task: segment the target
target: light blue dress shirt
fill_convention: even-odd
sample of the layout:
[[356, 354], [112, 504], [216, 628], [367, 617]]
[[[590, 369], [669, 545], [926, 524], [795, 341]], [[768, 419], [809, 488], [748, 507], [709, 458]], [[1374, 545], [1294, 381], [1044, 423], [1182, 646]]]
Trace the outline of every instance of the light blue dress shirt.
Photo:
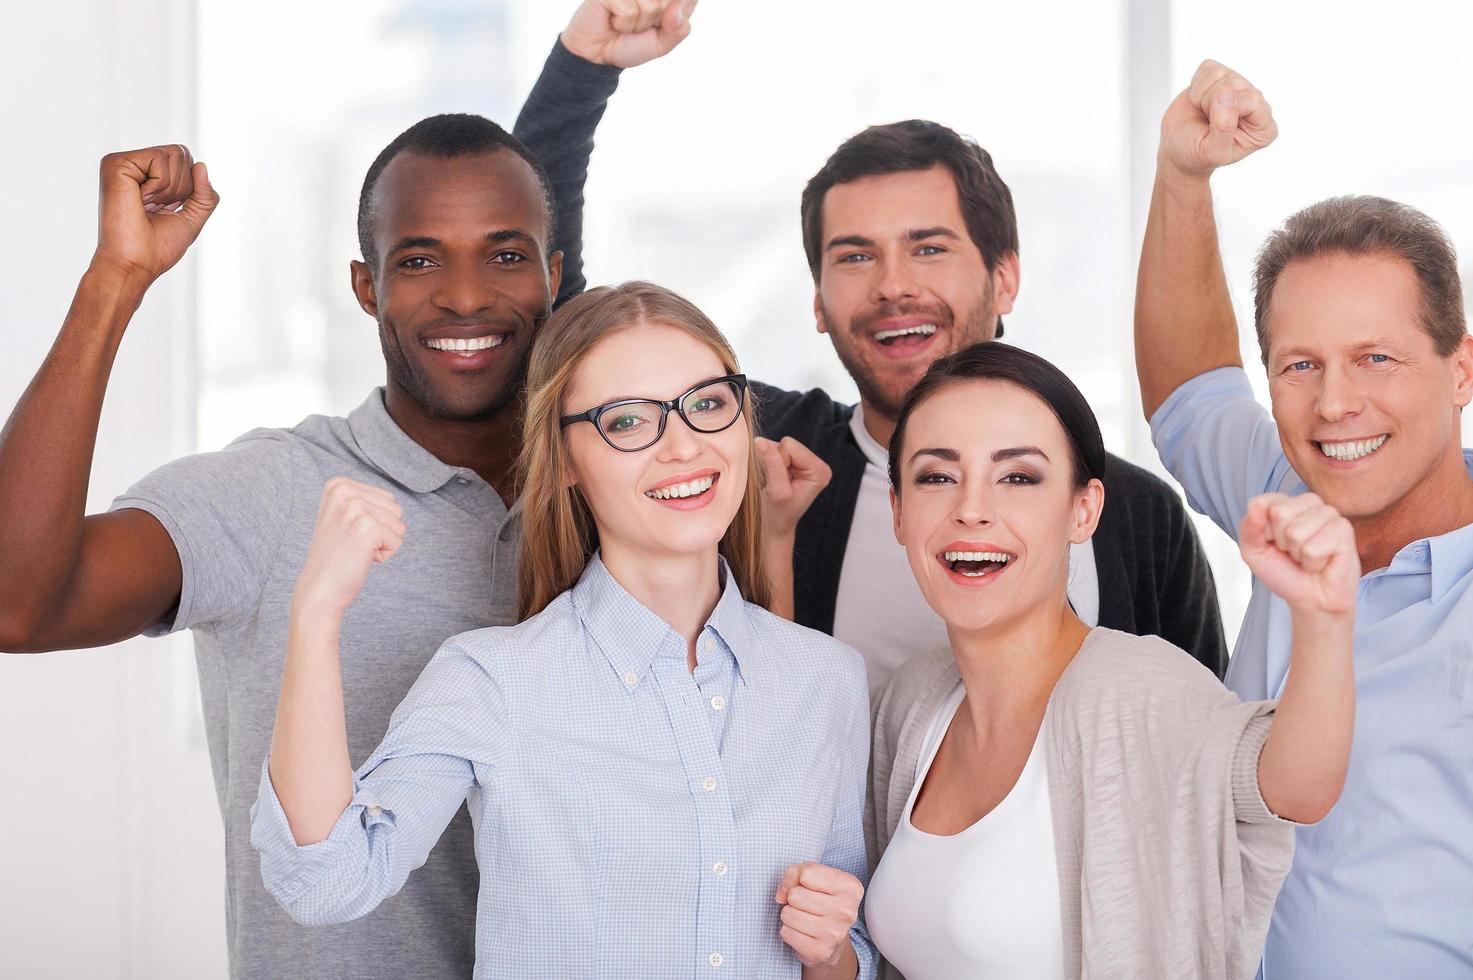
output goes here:
[[[858, 654], [829, 636], [788, 622], [744, 601], [723, 565], [724, 590], [698, 642], [696, 670], [688, 670], [686, 641], [621, 587], [596, 555], [575, 586], [522, 625], [475, 630], [447, 640], [394, 714], [384, 741], [355, 775], [353, 799], [325, 841], [297, 847], [264, 767], [251, 827], [266, 887], [297, 921], [312, 925], [360, 917], [394, 894], [426, 857], [461, 802], [469, 802], [481, 877], [477, 907], [475, 977], [527, 978], [800, 977], [801, 965], [781, 938], [775, 892], [786, 867], [814, 860], [867, 879], [862, 823], [869, 740], [866, 674]], [[850, 931], [864, 978], [875, 975], [876, 954], [861, 924]]]
[[[1337, 806], [1322, 822], [1297, 830], [1295, 860], [1275, 907], [1261, 974], [1267, 980], [1386, 978], [1425, 980], [1473, 977], [1473, 530], [1473, 526], [1406, 544], [1387, 567], [1365, 574], [1359, 585], [1354, 651], [1357, 695], [1355, 732], [1346, 784]], [[1190, 503], [1235, 538], [1249, 498], [1264, 492], [1301, 493], [1307, 488], [1285, 458], [1272, 417], [1255, 399], [1242, 368], [1222, 368], [1196, 377], [1176, 390], [1151, 419], [1153, 438], [1166, 467], [1185, 489]], [[1280, 696], [1289, 666], [1291, 631], [1287, 606], [1257, 581], [1225, 680], [1246, 701]]]

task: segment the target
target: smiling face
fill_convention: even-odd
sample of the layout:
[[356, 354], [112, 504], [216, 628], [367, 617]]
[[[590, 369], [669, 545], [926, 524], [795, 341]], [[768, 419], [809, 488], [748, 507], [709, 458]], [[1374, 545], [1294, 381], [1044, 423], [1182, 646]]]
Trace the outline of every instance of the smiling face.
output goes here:
[[1008, 626], [1040, 611], [1057, 615], [1066, 600], [1070, 545], [1090, 539], [1104, 499], [1098, 479], [1076, 489], [1070, 442], [1056, 415], [1043, 400], [1022, 387], [1003, 381], [969, 380], [949, 383], [921, 401], [909, 416], [900, 455], [899, 494], [892, 493], [896, 534], [926, 600], [952, 629], [968, 632]]
[[502, 149], [445, 158], [405, 150], [383, 170], [374, 192], [374, 236], [379, 268], [374, 271], [360, 261], [353, 264], [354, 289], [363, 308], [378, 319], [389, 384], [436, 417], [459, 420], [485, 419], [513, 402], [521, 388], [534, 333], [549, 311], [560, 275], [561, 253], [547, 257], [548, 227], [540, 183], [530, 166], [512, 151]]
[[820, 331], [828, 333], [843, 364], [856, 382], [865, 404], [893, 420], [906, 394], [935, 359], [976, 342], [993, 339], [998, 317], [1011, 311], [1018, 284], [1017, 256], [1005, 255], [990, 272], [966, 227], [954, 178], [945, 166], [862, 178], [830, 188], [822, 202], [821, 253], [815, 309]]
[[[579, 421], [563, 429], [573, 481], [589, 505], [604, 554], [637, 555], [656, 560], [676, 555], [710, 554], [711, 559], [741, 505], [747, 482], [752, 439], [746, 408], [736, 422], [718, 433], [696, 432], [673, 410], [667, 419], [663, 435], [652, 447], [625, 453], [610, 447], [592, 422]], [[625, 399], [674, 400], [701, 383], [731, 373], [714, 350], [685, 330], [659, 323], [640, 323], [619, 329], [598, 342], [580, 361], [563, 398], [562, 411], [566, 416]], [[600, 425], [617, 437], [632, 426], [654, 424], [617, 409], [605, 414]], [[721, 410], [710, 398], [686, 401], [687, 412]]]
[[1406, 503], [1419, 487], [1436, 485], [1433, 475], [1441, 471], [1463, 472], [1460, 411], [1473, 395], [1473, 362], [1467, 341], [1450, 357], [1440, 357], [1419, 317], [1421, 301], [1416, 275], [1407, 261], [1387, 256], [1330, 255], [1293, 261], [1281, 274], [1268, 305], [1268, 373], [1273, 412], [1286, 458], [1311, 489], [1353, 521], [1383, 517]]

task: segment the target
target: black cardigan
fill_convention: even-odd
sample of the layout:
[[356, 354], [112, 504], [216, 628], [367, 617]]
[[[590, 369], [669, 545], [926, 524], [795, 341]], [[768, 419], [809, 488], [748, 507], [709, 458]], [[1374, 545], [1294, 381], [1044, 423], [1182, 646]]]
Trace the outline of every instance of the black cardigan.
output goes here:
[[[1227, 651], [1211, 571], [1184, 506], [1175, 492], [1157, 476], [1116, 456], [1109, 456], [1105, 475], [1106, 503], [1093, 539], [1099, 582], [1099, 625], [1142, 635], [1159, 635], [1183, 649], [1221, 678], [1227, 663]], [[794, 565], [795, 619], [801, 624], [832, 634], [843, 557], [867, 460], [849, 428], [853, 407], [836, 402], [821, 390], [792, 392], [753, 382], [757, 422], [763, 434], [776, 440], [789, 435], [810, 448], [831, 467], [833, 477], [798, 524]]]

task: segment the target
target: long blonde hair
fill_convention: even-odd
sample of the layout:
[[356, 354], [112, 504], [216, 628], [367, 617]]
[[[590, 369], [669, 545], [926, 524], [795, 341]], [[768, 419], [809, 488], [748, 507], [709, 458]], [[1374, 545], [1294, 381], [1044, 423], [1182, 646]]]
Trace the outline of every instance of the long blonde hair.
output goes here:
[[[689, 301], [666, 288], [634, 280], [618, 286], [593, 288], [565, 304], [540, 327], [529, 362], [521, 453], [518, 462], [518, 484], [522, 510], [522, 533], [519, 570], [519, 615], [522, 620], [534, 615], [577, 581], [597, 547], [597, 532], [590, 509], [578, 488], [570, 485], [570, 467], [559, 419], [564, 414], [563, 397], [579, 364], [591, 348], [615, 331], [644, 322], [682, 329], [713, 350], [729, 374], [741, 372], [733, 350], [711, 320]], [[756, 449], [750, 446], [743, 500], [718, 547], [746, 600], [765, 606], [771, 602], [771, 587], [761, 563], [761, 497]], [[754, 401], [749, 391], [743, 413], [750, 440], [755, 434]]]

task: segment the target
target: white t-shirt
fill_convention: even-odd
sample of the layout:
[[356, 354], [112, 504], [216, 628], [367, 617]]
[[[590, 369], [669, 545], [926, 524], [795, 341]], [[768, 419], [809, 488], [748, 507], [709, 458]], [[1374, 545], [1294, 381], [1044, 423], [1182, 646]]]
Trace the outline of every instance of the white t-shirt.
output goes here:
[[[913, 577], [904, 548], [895, 540], [890, 502], [887, 451], [865, 430], [861, 406], [855, 406], [850, 427], [867, 460], [843, 559], [836, 605], [833, 636], [861, 652], [868, 669], [871, 693], [880, 691], [895, 669], [913, 655], [949, 645], [944, 623], [928, 605]], [[1071, 547], [1071, 570], [1067, 596], [1078, 615], [1088, 627], [1099, 625], [1099, 585], [1092, 541]]]
[[1017, 783], [993, 810], [956, 835], [940, 836], [917, 830], [911, 822], [912, 809], [942, 739], [965, 693], [960, 683], [934, 716], [923, 743], [915, 783], [894, 835], [871, 880], [865, 903], [867, 928], [881, 954], [910, 980], [1013, 980], [1061, 980], [1064, 976], [1062, 927], [1056, 859], [1043, 741], [1037, 737]]

